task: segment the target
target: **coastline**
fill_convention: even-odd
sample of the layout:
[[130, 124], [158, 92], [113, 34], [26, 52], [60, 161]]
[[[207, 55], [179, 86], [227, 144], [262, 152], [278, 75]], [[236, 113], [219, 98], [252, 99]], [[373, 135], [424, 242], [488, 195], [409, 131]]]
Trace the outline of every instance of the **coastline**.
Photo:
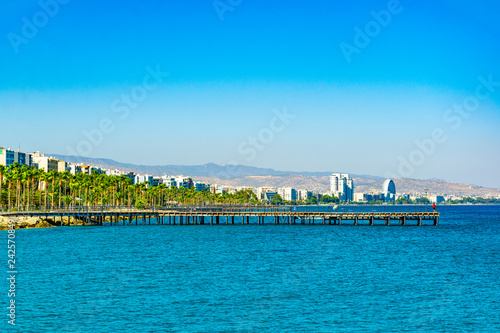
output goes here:
[[[4, 216], [0, 214], [0, 230], [6, 230], [11, 229], [9, 226], [9, 221], [13, 220], [16, 229], [50, 228], [55, 227], [61, 226], [61, 219], [56, 221], [50, 218], [34, 217], [16, 217]], [[62, 226], [73, 226], [84, 225], [84, 221], [75, 217], [71, 216], [72, 217], [62, 217]], [[477, 203], [473, 204], [441, 204], [437, 207], [450, 206], [498, 206], [498, 204], [482, 204]], [[408, 204], [408, 206], [415, 206], [415, 204]], [[106, 222], [110, 222], [112, 220], [106, 219]], [[319, 206], [330, 206], [328, 205], [316, 205]], [[401, 204], [401, 206], [406, 206], [406, 204]], [[386, 205], [376, 205], [379, 206], [388, 206]], [[422, 204], [419, 206], [427, 206]], [[396, 205], [390, 205], [393, 206], [398, 206]], [[120, 220], [123, 218], [119, 218]]]
[[[49, 218], [33, 217], [12, 217], [4, 216], [0, 215], [0, 230], [6, 230], [11, 229], [9, 226], [9, 221], [14, 221], [15, 229], [22, 229], [45, 228], [49, 228], [53, 227], [60, 226], [60, 221], [57, 221], [57, 226], [55, 221]], [[75, 225], [79, 225], [81, 221], [76, 220], [72, 217], [63, 217], [63, 226]]]

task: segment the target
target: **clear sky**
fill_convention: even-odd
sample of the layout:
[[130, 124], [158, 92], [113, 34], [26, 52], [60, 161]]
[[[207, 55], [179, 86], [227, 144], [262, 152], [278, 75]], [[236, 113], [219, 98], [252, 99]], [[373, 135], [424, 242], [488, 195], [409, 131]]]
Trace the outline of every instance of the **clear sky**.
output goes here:
[[500, 19], [500, 1], [407, 0], [395, 1], [272, 1], [268, 0], [172, 1], [127, 1], [113, 2], [72, 0], [2, 1], [0, 8], [0, 146], [51, 153], [104, 157], [137, 164], [177, 164], [232, 163], [297, 171], [340, 171], [360, 174], [427, 179], [436, 178], [500, 188]]

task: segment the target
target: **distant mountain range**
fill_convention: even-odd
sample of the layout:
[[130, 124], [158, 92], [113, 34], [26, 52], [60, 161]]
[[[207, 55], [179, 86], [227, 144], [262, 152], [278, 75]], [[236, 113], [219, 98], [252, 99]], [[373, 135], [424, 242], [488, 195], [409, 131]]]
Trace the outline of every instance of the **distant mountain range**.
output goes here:
[[[292, 187], [298, 189], [305, 189], [326, 192], [329, 187], [329, 177], [332, 172], [305, 172], [279, 171], [274, 169], [245, 166], [218, 165], [213, 163], [195, 166], [177, 165], [166, 165], [152, 166], [123, 163], [108, 159], [52, 154], [51, 156], [67, 162], [88, 164], [107, 169], [117, 169], [123, 171], [161, 176], [165, 174], [170, 175], [182, 175], [191, 176], [194, 180], [229, 186], [274, 187]], [[419, 193], [438, 194], [462, 196], [500, 196], [500, 189], [448, 182], [438, 179], [421, 180], [415, 179], [399, 178], [394, 179], [398, 193]], [[371, 193], [381, 191], [384, 178], [376, 176], [351, 174], [354, 180], [355, 192]]]
[[[310, 177], [318, 177], [329, 176], [333, 172], [305, 172], [279, 171], [268, 168], [262, 168], [247, 166], [220, 165], [212, 163], [208, 163], [203, 165], [194, 166], [180, 165], [162, 165], [156, 166], [138, 165], [118, 162], [111, 159], [95, 158], [76, 156], [53, 154], [49, 155], [67, 162], [89, 164], [108, 169], [113, 169], [160, 176], [165, 174], [170, 175], [188, 175], [194, 177], [210, 177], [230, 180], [250, 176], [273, 176], [300, 175]], [[372, 179], [384, 179], [380, 177], [365, 175], [352, 175], [355, 177], [360, 177]]]

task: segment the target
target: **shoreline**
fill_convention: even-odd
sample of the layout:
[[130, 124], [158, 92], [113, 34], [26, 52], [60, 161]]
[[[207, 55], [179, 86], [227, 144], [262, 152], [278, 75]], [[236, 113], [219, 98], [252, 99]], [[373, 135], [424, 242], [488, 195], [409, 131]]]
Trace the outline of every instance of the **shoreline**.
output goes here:
[[[60, 220], [56, 221], [51, 218], [18, 216], [14, 217], [8, 216], [3, 216], [0, 211], [0, 231], [11, 229], [9, 225], [12, 220], [16, 230], [17, 229], [50, 228], [64, 226], [80, 226], [85, 225], [84, 220], [70, 216], [62, 217], [62, 226]], [[499, 204], [489, 204], [479, 203], [477, 204], [439, 204], [438, 207], [451, 206], [500, 206]], [[371, 205], [374, 206], [388, 207], [403, 206], [431, 206], [428, 204], [398, 204], [396, 205]], [[341, 206], [371, 206], [366, 204], [356, 205], [348, 205], [350, 204]], [[314, 205], [317, 206], [332, 206], [330, 205]], [[183, 207], [189, 207], [188, 205]], [[109, 220], [104, 222], [110, 222]]]

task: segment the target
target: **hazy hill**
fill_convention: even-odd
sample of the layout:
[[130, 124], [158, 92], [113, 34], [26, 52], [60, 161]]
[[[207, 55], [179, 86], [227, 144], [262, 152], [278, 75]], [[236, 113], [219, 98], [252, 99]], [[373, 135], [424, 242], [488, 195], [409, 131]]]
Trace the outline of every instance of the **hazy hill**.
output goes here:
[[[280, 171], [268, 168], [261, 168], [241, 165], [236, 167], [219, 165], [213, 163], [209, 163], [202, 165], [195, 166], [179, 165], [160, 165], [156, 166], [138, 165], [118, 162], [111, 159], [94, 158], [54, 154], [49, 155], [71, 163], [80, 163], [93, 165], [108, 169], [118, 169], [124, 171], [129, 171], [154, 175], [188, 175], [194, 177], [205, 177], [225, 179], [235, 179], [250, 176], [272, 176], [301, 175], [311, 177], [317, 177], [328, 176], [333, 172], [304, 172]], [[364, 178], [383, 179], [380, 177], [363, 175]]]

